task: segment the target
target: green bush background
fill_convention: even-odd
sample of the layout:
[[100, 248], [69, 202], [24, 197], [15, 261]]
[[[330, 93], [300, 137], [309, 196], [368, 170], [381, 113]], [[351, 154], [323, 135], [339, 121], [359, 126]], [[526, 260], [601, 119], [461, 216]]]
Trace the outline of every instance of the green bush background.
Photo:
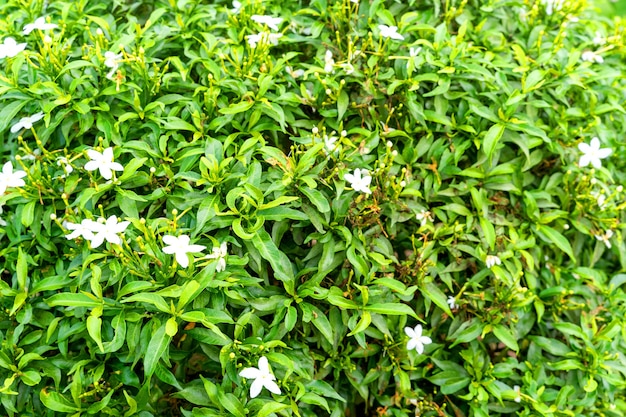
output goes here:
[[[624, 24], [617, 15], [625, 3], [604, 4], [601, 16], [582, 1], [568, 1], [548, 16], [545, 1], [504, 1], [249, 1], [236, 13], [231, 3], [194, 0], [133, 2], [9, 0], [0, 5], [0, 33], [28, 43], [25, 52], [0, 61], [0, 159], [28, 173], [25, 186], [9, 188], [0, 198], [5, 226], [0, 226], [0, 339], [0, 404], [8, 416], [99, 415], [129, 416], [312, 415], [473, 416], [621, 416], [626, 412], [625, 303], [624, 183], [626, 178]], [[130, 222], [122, 246], [108, 243], [94, 250], [85, 239], [66, 240], [66, 223], [113, 215]], [[261, 355], [267, 357], [282, 393], [249, 399], [249, 382], [238, 374], [243, 368], [256, 366]], [[188, 268], [180, 268], [163, 250], [163, 236], [182, 234], [209, 248]], [[88, 150], [112, 147], [124, 170], [111, 182], [84, 168]], [[250, 48], [246, 37], [268, 29], [250, 18], [255, 14], [283, 17], [278, 42]], [[579, 145], [596, 137], [613, 152], [600, 169], [579, 166]], [[432, 341], [423, 354], [407, 350], [404, 328], [421, 324]], [[371, 195], [352, 190], [343, 177], [359, 167], [372, 175]], [[21, 28], [42, 15], [60, 27], [24, 35]], [[216, 272], [216, 260], [202, 256], [227, 241], [227, 270]], [[46, 116], [30, 130], [9, 131], [20, 118], [42, 111]], [[398, 26], [404, 40], [381, 38], [380, 24]], [[119, 66], [108, 79], [105, 52], [120, 53]], [[584, 51], [597, 51], [603, 63], [583, 61]], [[487, 255], [500, 257], [501, 265], [486, 267]], [[74, 172], [64, 172], [61, 156], [69, 160]], [[611, 230], [611, 248], [599, 238]], [[335, 62], [326, 69], [327, 50]], [[594, 45], [598, 31], [605, 41]], [[335, 137], [337, 148], [324, 145]], [[433, 220], [419, 220], [428, 211]]]

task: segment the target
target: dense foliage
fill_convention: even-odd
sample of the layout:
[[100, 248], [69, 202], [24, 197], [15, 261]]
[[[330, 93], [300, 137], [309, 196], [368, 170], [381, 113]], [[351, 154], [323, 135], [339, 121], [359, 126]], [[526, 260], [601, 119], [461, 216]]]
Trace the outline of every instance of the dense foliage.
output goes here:
[[319, 416], [620, 416], [626, 413], [626, 268], [625, 219], [626, 145], [624, 23], [602, 17], [577, 0], [345, 0], [216, 2], [205, 0], [6, 0], [0, 6], [0, 302], [0, 414], [11, 416]]

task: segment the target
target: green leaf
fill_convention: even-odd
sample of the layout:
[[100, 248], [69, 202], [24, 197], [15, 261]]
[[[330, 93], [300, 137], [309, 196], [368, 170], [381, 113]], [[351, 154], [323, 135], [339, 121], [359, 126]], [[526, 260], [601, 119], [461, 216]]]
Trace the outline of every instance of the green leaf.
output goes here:
[[227, 115], [231, 115], [245, 112], [251, 108], [255, 103], [254, 101], [249, 101], [245, 100], [235, 104], [232, 104], [226, 108], [219, 109], [219, 113]]
[[569, 241], [560, 233], [554, 229], [546, 225], [542, 225], [536, 224], [536, 231], [538, 232], [539, 236], [543, 240], [556, 245], [560, 249], [564, 252], [575, 262], [576, 260], [572, 247]]
[[266, 401], [265, 403], [257, 413], [256, 417], [267, 417], [273, 414], [290, 407], [288, 404], [284, 404], [273, 401], [268, 402]]
[[144, 373], [147, 379], [153, 374], [159, 361], [168, 348], [172, 337], [166, 334], [166, 324], [162, 324], [154, 333], [151, 338], [144, 356]]
[[349, 105], [350, 100], [349, 97], [348, 93], [344, 90], [342, 90], [339, 95], [337, 103], [338, 113], [337, 121], [341, 121]]
[[278, 249], [268, 233], [264, 229], [260, 229], [251, 239], [254, 246], [258, 249], [261, 256], [270, 263], [276, 277], [282, 281], [289, 295], [294, 295], [295, 283], [295, 275], [290, 260], [283, 252]]
[[245, 411], [243, 406], [237, 397], [236, 397], [231, 393], [222, 393], [222, 391], [218, 391], [218, 395], [220, 400], [220, 405], [225, 408], [229, 412], [231, 416], [240, 417], [245, 417], [246, 415]]
[[495, 229], [492, 223], [484, 217], [479, 218], [480, 225], [484, 235], [486, 242], [492, 252], [495, 248], [496, 236]]
[[370, 325], [372, 320], [371, 315], [369, 311], [363, 311], [361, 318], [353, 330], [349, 333], [348, 332], [348, 336], [352, 336], [356, 334], [366, 330], [369, 326]]
[[72, 413], [81, 410], [75, 406], [75, 405], [60, 394], [54, 391], [50, 392], [46, 391], [46, 389], [42, 389], [39, 396], [41, 401], [45, 407], [51, 410], [64, 413]]
[[505, 129], [504, 125], [498, 123], [492, 126], [487, 132], [483, 140], [483, 151], [486, 155], [488, 160], [491, 161], [493, 153], [494, 152], [498, 142], [502, 136]]
[[494, 327], [493, 332], [496, 337], [510, 349], [518, 353], [519, 349], [518, 344], [509, 328], [499, 324]]
[[365, 305], [364, 310], [372, 313], [376, 313], [384, 315], [408, 315], [413, 317], [418, 319], [418, 317], [414, 310], [407, 305], [400, 303], [374, 303], [376, 304]]
[[321, 213], [325, 213], [330, 212], [331, 208], [327, 197], [322, 193], [318, 190], [304, 186], [298, 188], [316, 207]]
[[48, 305], [52, 307], [56, 306], [73, 307], [96, 307], [102, 305], [101, 301], [99, 301], [83, 293], [59, 293], [61, 294], [56, 294], [45, 300]]
[[424, 285], [420, 290], [423, 296], [427, 298], [449, 315], [452, 316], [452, 313], [447, 302], [447, 297], [434, 283], [430, 282]]
[[105, 353], [105, 350], [102, 341], [101, 335], [101, 331], [102, 319], [93, 315], [87, 316], [86, 325], [87, 329], [90, 336], [97, 344], [99, 348], [101, 353]]

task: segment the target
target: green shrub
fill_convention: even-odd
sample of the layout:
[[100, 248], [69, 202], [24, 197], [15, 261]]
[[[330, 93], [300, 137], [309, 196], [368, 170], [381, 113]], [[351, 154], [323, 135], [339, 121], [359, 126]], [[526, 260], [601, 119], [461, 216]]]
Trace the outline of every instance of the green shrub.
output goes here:
[[626, 272], [624, 184], [626, 180], [624, 23], [597, 16], [582, 0], [272, 1], [215, 2], [198, 0], [107, 1], [103, 0], [8, 0], [0, 6], [0, 166], [0, 295], [0, 414], [10, 416], [275, 416], [622, 416], [626, 411]]

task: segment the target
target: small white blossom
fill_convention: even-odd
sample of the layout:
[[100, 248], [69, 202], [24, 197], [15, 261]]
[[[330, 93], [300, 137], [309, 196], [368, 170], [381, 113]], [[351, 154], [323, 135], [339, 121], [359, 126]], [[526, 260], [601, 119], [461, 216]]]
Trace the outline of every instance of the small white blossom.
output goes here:
[[27, 44], [25, 43], [17, 43], [13, 37], [7, 37], [0, 46], [0, 59], [11, 57], [15, 56], [24, 50]]
[[216, 270], [218, 272], [224, 271], [226, 267], [226, 256], [228, 255], [227, 244], [228, 243], [224, 242], [218, 247], [213, 247], [212, 254], [206, 256], [206, 258], [213, 259], [217, 259], [217, 263]]
[[255, 380], [251, 383], [250, 394], [251, 398], [257, 397], [264, 387], [274, 394], [281, 394], [280, 389], [276, 383], [276, 378], [272, 373], [269, 367], [268, 359], [263, 355], [258, 362], [258, 368], [251, 367], [243, 369], [239, 374], [242, 377]]
[[380, 36], [384, 37], [385, 38], [390, 38], [396, 40], [404, 40], [404, 37], [400, 34], [398, 32], [398, 28], [395, 26], [389, 26], [381, 24], [382, 25], [378, 25], [378, 27], [380, 31]]
[[596, 198], [597, 203], [599, 208], [603, 209], [606, 203], [606, 195], [602, 193], [596, 192], [592, 192], [591, 195]]
[[609, 250], [612, 246], [610, 240], [610, 239], [613, 235], [613, 230], [609, 229], [602, 235], [595, 235], [596, 239], [603, 242], [606, 246]]
[[600, 55], [592, 51], [586, 51], [582, 53], [581, 57], [582, 61], [590, 62], [603, 63], [603, 57]]
[[601, 32], [597, 31], [595, 32], [595, 36], [593, 39], [593, 44], [596, 45], [601, 45], [605, 43], [606, 41], [604, 37], [602, 36]]
[[277, 31], [279, 30], [278, 26], [283, 20], [282, 18], [262, 15], [252, 15], [250, 19], [260, 24], [264, 24], [267, 26], [271, 29]]
[[[5, 220], [1, 218], [0, 219], [0, 226], [4, 227], [8, 225], [7, 224]], [[4, 213], [3, 212], [3, 208], [2, 210], [3, 205], [4, 204], [0, 203], [0, 214]]]
[[303, 76], [305, 73], [306, 72], [302, 69], [294, 70], [289, 66], [288, 66], [285, 68], [287, 72], [288, 73], [295, 79], [296, 79]]
[[40, 112], [30, 116], [24, 117], [20, 119], [18, 123], [14, 124], [10, 129], [11, 133], [15, 133], [23, 129], [31, 129], [34, 123], [40, 120], [44, 117], [44, 113]]
[[494, 266], [497, 265], [501, 265], [501, 260], [498, 256], [494, 255], [487, 255], [485, 261], [486, 266], [490, 269]]
[[336, 143], [338, 139], [336, 136], [332, 136], [324, 135], [323, 139], [325, 148], [328, 152], [334, 152], [338, 151], [338, 144]]
[[424, 346], [432, 343], [432, 339], [430, 337], [421, 335], [423, 330], [421, 324], [417, 324], [414, 328], [409, 327], [405, 327], [404, 330], [406, 334], [410, 338], [407, 344], [407, 350], [415, 349], [421, 355], [424, 351]]
[[514, 385], [513, 390], [515, 391], [516, 395], [516, 396], [514, 399], [514, 400], [516, 403], [520, 403], [521, 401], [521, 393], [520, 386], [516, 385]]
[[455, 297], [453, 296], [449, 296], [447, 300], [448, 306], [449, 304], [450, 309], [456, 309], [459, 307], [456, 303]]
[[282, 33], [278, 33], [260, 32], [260, 33], [247, 36], [248, 43], [251, 48], [256, 48], [257, 44], [270, 44], [277, 45], [278, 41], [283, 35]]
[[563, 0], [542, 0], [542, 4], [546, 7], [546, 14], [548, 15], [552, 15], [554, 11], [560, 11], [562, 8], [563, 4]]
[[421, 51], [422, 49], [422, 47], [410, 47], [409, 53], [410, 55], [410, 57], [417, 57]]
[[57, 165], [63, 168], [65, 175], [68, 175], [73, 172], [73, 168], [70, 163], [66, 157], [61, 157], [57, 158]]
[[369, 188], [370, 183], [371, 185], [372, 178], [366, 170], [362, 170], [358, 168], [354, 170], [354, 174], [345, 174], [344, 179], [349, 182], [352, 188], [356, 191], [363, 192], [367, 194], [371, 194], [371, 190]]
[[359, 0], [350, 0], [350, 2], [355, 4], [359, 4]]
[[113, 75], [119, 67], [119, 62], [123, 56], [123, 53], [116, 54], [111, 51], [107, 51], [104, 55], [105, 60], [104, 65], [112, 70], [107, 73], [106, 78], [111, 80], [113, 79]]
[[103, 222], [92, 222], [91, 225], [92, 229], [91, 230], [94, 236], [90, 239], [92, 248], [98, 248], [105, 240], [110, 243], [119, 245], [123, 242], [119, 235], [124, 232], [130, 223], [129, 221], [118, 222], [118, 216], [112, 215]]
[[176, 260], [181, 267], [186, 268], [189, 264], [189, 260], [186, 253], [193, 253], [202, 252], [206, 247], [202, 245], [190, 245], [190, 237], [186, 235], [182, 235], [178, 237], [170, 235], [163, 235], [163, 241], [167, 246], [163, 247], [163, 252], [167, 254], [174, 254]]
[[324, 71], [327, 73], [332, 73], [334, 68], [335, 62], [333, 58], [332, 52], [330, 50], [326, 50], [325, 55], [325, 62]]
[[350, 75], [351, 74], [355, 71], [354, 66], [349, 62], [344, 63], [340, 64], [341, 67], [344, 71], [346, 75]]
[[82, 219], [81, 223], [75, 224], [77, 223], [65, 222], [63, 226], [72, 232], [64, 236], [69, 240], [74, 239], [79, 237], [83, 237], [85, 239], [90, 241], [94, 239], [94, 232], [96, 228], [98, 223], [92, 220], [88, 219]]
[[434, 219], [431, 212], [430, 211], [422, 210], [420, 213], [416, 214], [416, 219], [420, 221], [422, 227], [426, 225], [428, 221], [434, 222]]
[[602, 165], [600, 160], [606, 158], [612, 153], [612, 149], [608, 148], [600, 148], [600, 142], [598, 138], [594, 137], [589, 144], [584, 143], [580, 143], [578, 146], [579, 150], [584, 154], [580, 157], [579, 164], [580, 167], [584, 167], [590, 164], [594, 166], [596, 169], [600, 169]]
[[26, 172], [19, 170], [13, 172], [13, 165], [11, 161], [9, 161], [4, 164], [1, 172], [0, 173], [0, 196], [2, 196], [8, 188], [13, 187], [20, 187], [26, 185], [22, 178], [26, 176]]
[[105, 149], [102, 153], [94, 150], [87, 150], [87, 154], [91, 160], [85, 164], [85, 170], [92, 171], [98, 169], [103, 178], [108, 180], [112, 178], [112, 171], [123, 171], [123, 165], [113, 161], [114, 157], [113, 153], [113, 149], [110, 147]]
[[240, 11], [242, 7], [242, 3], [236, 0], [234, 0], [232, 3], [233, 9], [231, 9], [231, 12], [234, 14], [238, 14]]
[[27, 35], [34, 30], [48, 30], [58, 28], [58, 25], [51, 23], [46, 23], [45, 17], [38, 17], [34, 23], [26, 24], [23, 29], [23, 35]]

